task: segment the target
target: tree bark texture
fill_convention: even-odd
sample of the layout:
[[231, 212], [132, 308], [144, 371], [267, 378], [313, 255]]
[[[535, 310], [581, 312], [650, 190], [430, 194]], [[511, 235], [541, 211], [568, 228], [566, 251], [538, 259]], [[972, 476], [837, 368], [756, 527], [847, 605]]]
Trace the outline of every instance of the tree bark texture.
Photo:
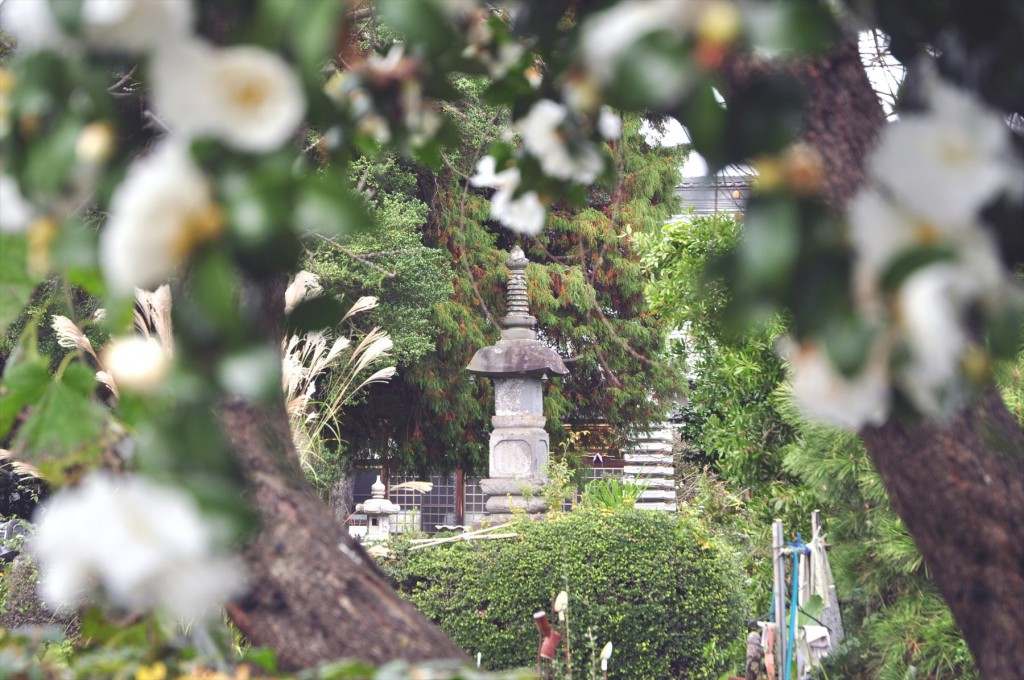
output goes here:
[[242, 466], [247, 482], [248, 498], [260, 516], [261, 528], [243, 550], [251, 585], [247, 597], [229, 605], [229, 613], [239, 629], [256, 644], [275, 648], [281, 670], [295, 670], [333, 659], [354, 658], [377, 664], [396, 659], [416, 661], [467, 657], [444, 633], [392, 590], [369, 556], [312, 490], [291, 458], [290, 435], [283, 407], [260, 407], [234, 400], [222, 406], [220, 417], [237, 462]]
[[[1024, 434], [1004, 405], [995, 387], [990, 387], [946, 423], [923, 421], [911, 425], [894, 420], [861, 433], [869, 454], [887, 488], [894, 508], [911, 533], [941, 594], [946, 599], [984, 678], [995, 680], [1019, 679], [1024, 665]], [[748, 57], [736, 57], [723, 64], [723, 75], [732, 89], [783, 70], [797, 76], [808, 94], [802, 139], [820, 152], [827, 174], [821, 197], [831, 206], [842, 211], [866, 178], [865, 161], [885, 123], [884, 115], [862, 65], [855, 40], [851, 38], [823, 57], [769, 65]]]
[[[377, 664], [396, 659], [415, 661], [468, 658], [442, 631], [392, 590], [374, 562], [314, 491], [299, 467], [283, 402], [260, 406], [234, 398], [220, 406], [219, 417], [233, 455], [246, 480], [247, 499], [259, 516], [260, 528], [243, 550], [251, 587], [245, 597], [227, 606], [232, 620], [254, 644], [274, 648], [282, 671], [296, 670], [334, 659], [351, 658]], [[278, 346], [283, 332], [283, 277], [267, 281], [247, 281], [243, 287], [245, 306], [255, 327]]]
[[920, 550], [942, 596], [947, 601], [985, 679], [1008, 680], [1019, 678], [1024, 666], [1024, 434], [1005, 407], [997, 390], [993, 386], [941, 427], [932, 423], [907, 424], [893, 421], [861, 433], [875, 466], [886, 484], [894, 509], [902, 518]]

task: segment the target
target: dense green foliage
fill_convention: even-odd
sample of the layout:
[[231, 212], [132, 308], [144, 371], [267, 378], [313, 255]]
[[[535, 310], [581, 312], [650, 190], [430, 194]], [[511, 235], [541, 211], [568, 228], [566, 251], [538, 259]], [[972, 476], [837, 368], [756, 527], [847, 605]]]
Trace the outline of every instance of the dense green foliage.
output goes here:
[[[464, 369], [475, 351], [498, 340], [498, 321], [504, 315], [506, 270], [504, 262], [512, 245], [521, 244], [532, 263], [527, 271], [531, 309], [546, 340], [570, 361], [570, 377], [549, 383], [544, 407], [549, 421], [585, 425], [597, 422], [609, 424], [613, 439], [622, 444], [632, 431], [662, 417], [680, 385], [669, 363], [658, 359], [668, 327], [648, 311], [643, 294], [644, 277], [631, 235], [658, 229], [674, 210], [680, 150], [651, 146], [641, 133], [641, 117], [627, 118], [623, 139], [612, 148], [624, 172], [613, 192], [594, 188], [583, 208], [559, 205], [549, 218], [546, 230], [535, 239], [521, 238], [489, 222], [487, 196], [465, 185], [486, 145], [505, 129], [502, 114], [480, 104], [480, 81], [464, 80], [459, 82], [465, 98], [447, 113], [459, 122], [465, 141], [449, 157], [445, 172], [418, 176], [417, 199], [429, 203], [430, 213], [421, 238], [429, 253], [446, 250], [455, 267], [450, 295], [429, 309], [429, 326], [433, 334], [433, 349], [404, 367], [388, 386], [375, 386], [364, 403], [351, 407], [343, 425], [343, 438], [356, 458], [383, 457], [398, 465], [422, 470], [480, 466], [485, 457], [492, 401], [490, 381], [473, 381]], [[401, 189], [407, 196], [413, 187], [407, 182]], [[555, 442], [563, 435], [552, 427]]]
[[891, 508], [885, 488], [856, 434], [803, 420], [783, 390], [777, 401], [787, 421], [796, 425], [796, 439], [784, 449], [784, 467], [806, 485], [826, 517], [831, 562], [847, 628], [852, 637], [829, 664], [842, 678], [903, 679], [915, 667], [919, 677], [954, 679], [978, 677], [972, 658], [948, 609], [931, 582], [920, 555], [902, 521]]
[[345, 299], [350, 304], [361, 295], [372, 295], [378, 298], [379, 306], [362, 320], [363, 324], [381, 326], [393, 340], [392, 360], [399, 368], [409, 365], [433, 349], [435, 329], [431, 319], [431, 309], [449, 295], [452, 272], [447, 253], [435, 248], [425, 247], [422, 242], [422, 229], [428, 219], [428, 206], [416, 197], [416, 176], [392, 157], [376, 161], [363, 157], [354, 162], [352, 170], [355, 182], [364, 187], [376, 228], [313, 243], [307, 261], [310, 270], [319, 275], [326, 290]]
[[[685, 332], [678, 348], [693, 375], [690, 403], [683, 407], [680, 432], [685, 444], [684, 459], [714, 473], [720, 482], [700, 484], [695, 499], [720, 534], [747, 551], [750, 595], [762, 613], [767, 611], [770, 582], [769, 528], [773, 517], [783, 517], [788, 532], [807, 531], [809, 510], [821, 508], [832, 549], [831, 562], [844, 614], [847, 640], [829, 665], [833, 673], [844, 678], [904, 678], [912, 666], [925, 677], [950, 679], [976, 677], [973, 661], [949, 611], [932, 584], [910, 535], [893, 511], [883, 485], [857, 436], [850, 432], [813, 423], [801, 418], [784, 387], [786, 368], [774, 350], [783, 323], [737, 339], [724, 332], [721, 321], [728, 295], [721, 281], [708, 276], [708, 266], [742, 239], [742, 227], [728, 216], [720, 215], [669, 224], [643, 243], [644, 261], [653, 275], [647, 291], [653, 307]], [[1000, 364], [999, 376], [1008, 405], [1020, 403], [1020, 364]]]
[[568, 618], [575, 666], [588, 667], [592, 650], [587, 644], [590, 634], [597, 651], [609, 640], [615, 645], [609, 678], [717, 678], [729, 665], [725, 648], [743, 635], [745, 603], [736, 583], [740, 577], [728, 549], [711, 536], [700, 522], [648, 511], [589, 512], [578, 511], [543, 522], [522, 522], [515, 525], [517, 538], [447, 544], [405, 554], [385, 566], [398, 589], [470, 654], [481, 653], [484, 667], [498, 669], [533, 665], [538, 637], [531, 617], [536, 610], [547, 609], [560, 589], [569, 592]]
[[791, 437], [789, 427], [782, 422], [769, 397], [785, 376], [784, 366], [775, 352], [775, 343], [782, 330], [778, 321], [765, 330], [754, 330], [738, 338], [728, 334], [721, 324], [728, 298], [723, 281], [709, 278], [707, 272], [712, 262], [735, 248], [741, 237], [741, 226], [729, 215], [719, 214], [676, 221], [640, 241], [644, 263], [651, 275], [646, 291], [652, 308], [682, 333], [673, 350], [682, 356], [693, 381], [690, 397], [681, 414], [683, 439], [690, 445], [687, 456], [695, 462], [707, 463], [740, 486], [757, 486], [778, 480], [781, 448]]

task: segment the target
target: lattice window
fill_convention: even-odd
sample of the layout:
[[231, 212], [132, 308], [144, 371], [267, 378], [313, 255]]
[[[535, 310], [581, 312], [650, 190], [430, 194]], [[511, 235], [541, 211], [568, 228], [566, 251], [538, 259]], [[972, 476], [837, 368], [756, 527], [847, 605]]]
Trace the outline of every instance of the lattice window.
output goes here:
[[[455, 504], [456, 490], [454, 476], [431, 475], [429, 479], [434, 486], [428, 494], [422, 494], [409, 489], [393, 490], [393, 486], [406, 481], [423, 480], [418, 476], [396, 476], [390, 478], [389, 500], [402, 506], [403, 512], [407, 513], [403, 521], [405, 527], [429, 533], [435, 533], [438, 525], [456, 525]], [[418, 526], [411, 526], [414, 507], [418, 509]]]

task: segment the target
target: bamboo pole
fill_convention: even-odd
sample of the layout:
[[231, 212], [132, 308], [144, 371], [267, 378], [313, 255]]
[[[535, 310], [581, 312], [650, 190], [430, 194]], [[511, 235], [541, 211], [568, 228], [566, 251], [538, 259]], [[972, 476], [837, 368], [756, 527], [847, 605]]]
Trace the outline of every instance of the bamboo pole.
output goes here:
[[773, 523], [772, 535], [773, 539], [773, 575], [776, 619], [775, 642], [775, 658], [778, 680], [785, 680], [785, 650], [787, 642], [786, 634], [785, 597], [785, 560], [783, 525], [781, 520], [776, 519]]

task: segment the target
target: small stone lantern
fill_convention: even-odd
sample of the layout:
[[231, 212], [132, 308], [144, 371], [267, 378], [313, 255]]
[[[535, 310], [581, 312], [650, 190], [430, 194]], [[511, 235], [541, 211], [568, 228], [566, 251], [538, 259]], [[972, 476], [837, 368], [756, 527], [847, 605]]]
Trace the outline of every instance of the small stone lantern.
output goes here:
[[[490, 439], [489, 475], [479, 483], [486, 498], [485, 508], [495, 522], [509, 519], [514, 509], [537, 514], [547, 509], [544, 500], [537, 495], [546, 483], [545, 466], [549, 457], [549, 438], [544, 426], [542, 380], [548, 376], [566, 376], [568, 372], [560, 356], [538, 337], [535, 318], [529, 312], [525, 272], [528, 262], [521, 248], [515, 246], [506, 263], [510, 271], [507, 292], [507, 314], [502, 320], [501, 339], [494, 345], [480, 349], [470, 361], [468, 372], [493, 379], [495, 394], [495, 414], [492, 419], [493, 428]], [[525, 490], [531, 497], [524, 497]]]
[[371, 488], [371, 499], [356, 505], [356, 512], [364, 513], [367, 517], [367, 530], [362, 543], [369, 544], [386, 542], [389, 538], [391, 523], [391, 517], [397, 514], [402, 508], [398, 505], [393, 503], [385, 497], [386, 488], [379, 475]]

